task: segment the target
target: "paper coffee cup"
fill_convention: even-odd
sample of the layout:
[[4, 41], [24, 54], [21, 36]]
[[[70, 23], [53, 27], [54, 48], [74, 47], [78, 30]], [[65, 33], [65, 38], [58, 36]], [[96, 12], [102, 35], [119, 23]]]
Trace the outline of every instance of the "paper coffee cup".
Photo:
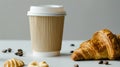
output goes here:
[[40, 6], [31, 6], [30, 8], [30, 12], [29, 10], [27, 15], [29, 16], [30, 25], [30, 29], [31, 39], [32, 45], [33, 55], [36, 56], [42, 57], [51, 56], [56, 56], [60, 54], [60, 53], [62, 42], [63, 29], [64, 25], [64, 17], [66, 13], [65, 12], [63, 6], [59, 5], [44, 5]]
[[30, 16], [62, 16], [66, 15], [66, 11], [65, 13], [64, 8], [62, 5], [42, 5], [40, 6], [32, 6], [30, 7], [30, 11], [28, 11], [27, 15]]

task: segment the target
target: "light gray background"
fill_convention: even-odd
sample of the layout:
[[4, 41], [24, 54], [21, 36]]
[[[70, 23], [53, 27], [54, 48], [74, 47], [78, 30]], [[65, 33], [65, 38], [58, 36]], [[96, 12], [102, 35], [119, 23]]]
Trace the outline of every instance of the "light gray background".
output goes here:
[[114, 32], [115, 33], [120, 33], [120, 0], [0, 0], [0, 37], [1, 41], [3, 39], [7, 40], [11, 39], [13, 40], [17, 39], [24, 40], [30, 39], [29, 29], [29, 25], [28, 18], [26, 14], [29, 9], [30, 6], [33, 5], [53, 4], [60, 4], [64, 5], [66, 12], [67, 10], [67, 15], [65, 19], [64, 32], [63, 39], [66, 40], [82, 40], [89, 39], [95, 31], [105, 28], [107, 28]]

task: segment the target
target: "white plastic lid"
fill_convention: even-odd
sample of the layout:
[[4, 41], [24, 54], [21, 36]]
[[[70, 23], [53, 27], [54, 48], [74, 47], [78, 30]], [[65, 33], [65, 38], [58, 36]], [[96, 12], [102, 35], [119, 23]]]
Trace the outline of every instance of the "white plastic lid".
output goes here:
[[66, 14], [65, 10], [64, 12], [64, 7], [61, 5], [42, 5], [40, 6], [32, 6], [30, 7], [30, 11], [28, 11], [27, 15], [30, 16], [62, 16]]

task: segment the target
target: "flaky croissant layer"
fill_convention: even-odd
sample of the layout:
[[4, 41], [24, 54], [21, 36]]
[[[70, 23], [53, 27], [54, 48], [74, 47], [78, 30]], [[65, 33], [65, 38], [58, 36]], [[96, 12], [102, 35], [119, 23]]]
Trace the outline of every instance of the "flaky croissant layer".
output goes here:
[[97, 59], [95, 60], [100, 59], [112, 59], [110, 60], [119, 59], [120, 57], [120, 35], [116, 35], [111, 32], [111, 31], [107, 29], [105, 29], [95, 32], [91, 39], [88, 40], [82, 43], [81, 43], [79, 48], [75, 50], [71, 56], [72, 59], [76, 61], [79, 60], [84, 60]]

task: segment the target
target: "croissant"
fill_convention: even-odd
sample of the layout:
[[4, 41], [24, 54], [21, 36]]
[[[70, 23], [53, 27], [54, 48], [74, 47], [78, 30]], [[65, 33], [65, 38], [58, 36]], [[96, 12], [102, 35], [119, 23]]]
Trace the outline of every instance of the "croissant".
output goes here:
[[95, 59], [93, 60], [104, 59], [108, 59], [112, 60], [119, 59], [120, 57], [120, 35], [113, 34], [110, 30], [106, 29], [101, 29], [103, 30], [98, 31], [93, 34], [92, 38], [80, 44], [80, 47], [75, 50], [72, 54], [71, 57], [74, 61], [83, 60], [88, 60]]

